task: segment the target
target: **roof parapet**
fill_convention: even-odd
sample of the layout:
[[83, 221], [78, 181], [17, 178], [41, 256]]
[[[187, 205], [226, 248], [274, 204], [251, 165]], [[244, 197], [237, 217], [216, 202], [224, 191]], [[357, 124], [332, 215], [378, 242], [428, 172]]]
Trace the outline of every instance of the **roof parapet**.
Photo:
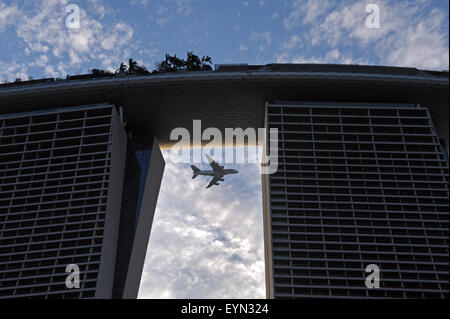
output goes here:
[[[422, 70], [415, 68], [385, 66], [363, 65], [352, 65], [330, 64], [281, 64], [249, 65], [246, 63], [239, 63], [237, 64], [216, 64], [213, 73], [249, 73], [266, 72], [289, 73], [343, 73], [366, 74], [428, 77], [449, 78], [449, 71]], [[88, 73], [90, 74], [72, 75], [67, 75], [66, 79], [56, 78], [48, 78], [33, 80], [1, 83], [0, 88], [4, 88], [63, 81], [78, 80], [86, 80], [107, 77], [111, 78], [120, 77], [126, 75], [116, 74], [99, 75]], [[187, 74], [186, 70], [178, 73]], [[140, 76], [155, 76], [154, 74]]]

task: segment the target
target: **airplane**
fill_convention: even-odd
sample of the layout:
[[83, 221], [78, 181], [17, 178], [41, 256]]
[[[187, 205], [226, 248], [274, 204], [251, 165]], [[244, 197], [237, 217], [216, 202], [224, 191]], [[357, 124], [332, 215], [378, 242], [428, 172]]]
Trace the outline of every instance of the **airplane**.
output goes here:
[[193, 165], [191, 165], [191, 167], [193, 171], [193, 175], [192, 179], [196, 178], [198, 175], [209, 176], [213, 176], [213, 178], [210, 182], [206, 188], [209, 188], [214, 185], [219, 185], [218, 181], [224, 181], [224, 176], [230, 174], [235, 174], [239, 173], [237, 170], [233, 169], [224, 169], [224, 166], [221, 166], [210, 157], [209, 155], [205, 154], [212, 168], [212, 170], [207, 170], [203, 171]]

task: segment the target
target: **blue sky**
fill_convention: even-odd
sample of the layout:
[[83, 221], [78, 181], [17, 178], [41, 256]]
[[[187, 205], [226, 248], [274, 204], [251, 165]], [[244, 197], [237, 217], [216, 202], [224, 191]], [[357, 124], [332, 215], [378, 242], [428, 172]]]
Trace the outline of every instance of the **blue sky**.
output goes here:
[[[264, 273], [262, 205], [262, 191], [259, 165], [250, 163], [242, 164], [225, 164], [225, 167], [239, 170], [239, 174], [226, 176], [220, 185], [205, 189], [211, 178], [202, 176], [192, 179], [192, 171], [189, 164], [175, 164], [170, 161], [170, 150], [163, 152], [166, 164], [142, 277], [139, 298], [265, 298]], [[211, 169], [209, 164], [194, 164], [202, 169]]]
[[[449, 69], [449, 1], [437, 0], [397, 1], [381, 0], [358, 1], [304, 0], [133, 0], [129, 1], [97, 0], [66, 1], [62, 0], [24, 1], [0, 0], [0, 81], [21, 78], [64, 77], [68, 74], [82, 74], [93, 68], [114, 69], [131, 57], [150, 69], [168, 53], [183, 56], [192, 49], [197, 55], [210, 55], [215, 63], [242, 63], [255, 64], [278, 63], [332, 63], [404, 66], [436, 70]], [[166, 167], [139, 294], [140, 298], [153, 298], [264, 297], [264, 268], [262, 234], [261, 190], [259, 171], [257, 164], [241, 164], [233, 166], [242, 172], [226, 180], [220, 188], [204, 189], [208, 181], [199, 177], [192, 181], [189, 164], [177, 165], [168, 161]], [[68, 29], [65, 24], [67, 14], [64, 10], [68, 4], [77, 4], [80, 9], [80, 29]], [[365, 23], [368, 14], [365, 10], [367, 4], [377, 4], [380, 9], [380, 28], [368, 28]]]
[[[0, 80], [13, 80], [17, 77], [64, 77], [68, 74], [84, 73], [93, 68], [117, 68], [120, 62], [132, 57], [150, 68], [163, 57], [166, 52], [183, 56], [189, 50], [194, 50], [198, 55], [210, 55], [215, 63], [239, 63], [260, 64], [278, 62], [346, 63], [409, 66], [430, 69], [448, 69], [448, 1], [440, 0], [399, 1], [375, 0], [366, 1], [294, 0], [265, 0], [257, 1], [245, 0], [134, 0], [128, 1], [84, 0], [78, 1], [50, 0], [36, 1], [0, 0]], [[366, 13], [365, 8], [371, 2], [380, 6], [380, 29], [370, 29], [365, 26]], [[71, 2], [80, 7], [80, 29], [67, 29], [65, 25], [66, 13], [65, 8]]]

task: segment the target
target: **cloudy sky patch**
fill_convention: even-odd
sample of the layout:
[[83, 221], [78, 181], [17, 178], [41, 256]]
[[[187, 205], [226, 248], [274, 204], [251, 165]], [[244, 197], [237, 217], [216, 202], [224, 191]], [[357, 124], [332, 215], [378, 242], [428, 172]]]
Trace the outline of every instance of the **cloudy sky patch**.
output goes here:
[[[225, 181], [218, 186], [205, 189], [211, 178], [202, 175], [192, 180], [192, 171], [189, 164], [175, 164], [170, 161], [169, 152], [165, 151], [166, 166], [157, 207], [138, 298], [265, 298], [263, 245], [262, 202], [260, 169], [258, 164], [224, 164], [226, 168], [239, 169], [239, 174], [225, 176]], [[198, 164], [200, 169], [210, 169], [209, 164]]]
[[[343, 1], [321, 0], [270, 0], [264, 1], [220, 0], [134, 0], [130, 1], [82, 0], [71, 2], [67, 0], [43, 0], [30, 2], [25, 0], [0, 0], [0, 77], [0, 81], [12, 81], [16, 78], [64, 77], [68, 74], [84, 73], [93, 68], [117, 69], [120, 63], [132, 58], [150, 69], [168, 53], [184, 56], [187, 51], [194, 50], [198, 55], [210, 55], [215, 63], [337, 63], [403, 66], [437, 70], [448, 69], [449, 54], [448, 11], [448, 1], [434, 0], [401, 1], [387, 0], [349, 0]], [[80, 29], [68, 29], [65, 24], [67, 14], [65, 9], [70, 2], [80, 7]], [[377, 4], [380, 9], [380, 29], [368, 29], [365, 22], [368, 15], [365, 8], [369, 4]]]
[[[440, 0], [399, 1], [395, 0], [267, 0], [261, 1], [223, 0], [75, 0], [0, 0], [0, 82], [18, 79], [53, 77], [65, 78], [67, 74], [82, 74], [94, 68], [114, 70], [131, 58], [151, 70], [156, 62], [161, 61], [166, 53], [182, 56], [193, 49], [195, 54], [212, 56], [213, 63], [242, 63], [255, 64], [278, 63], [326, 63], [382, 65], [412, 67], [436, 70], [449, 69], [449, 2]], [[240, 170], [240, 174], [227, 177], [220, 187], [205, 189], [209, 179], [201, 176], [192, 181], [189, 164], [176, 164], [167, 162], [151, 236], [139, 297], [144, 298], [211, 298], [215, 297], [245, 298], [264, 297], [264, 271], [262, 225], [261, 186], [258, 164], [229, 165]], [[80, 29], [68, 29], [65, 23], [67, 16], [66, 7], [71, 2], [80, 7]], [[368, 15], [365, 9], [370, 2], [380, 7], [380, 28], [367, 28], [365, 21]]]

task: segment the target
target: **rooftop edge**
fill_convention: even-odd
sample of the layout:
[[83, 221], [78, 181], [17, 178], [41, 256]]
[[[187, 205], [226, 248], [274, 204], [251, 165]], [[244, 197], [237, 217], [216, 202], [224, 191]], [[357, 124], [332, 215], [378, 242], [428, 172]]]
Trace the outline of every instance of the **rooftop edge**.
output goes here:
[[[416, 76], [427, 77], [449, 78], [449, 70], [438, 71], [428, 70], [423, 70], [415, 68], [386, 66], [364, 65], [319, 64], [277, 64], [255, 65], [250, 65], [243, 63], [241, 64], [216, 64], [214, 71], [199, 71], [202, 73], [225, 73], [247, 73], [270, 72], [302, 73], [303, 72], [324, 72], [337, 73], [342, 72], [359, 74], [357, 73], [384, 75]], [[81, 75], [67, 75], [66, 79], [58, 78], [45, 78], [14, 82], [1, 83], [0, 88], [14, 87], [19, 86], [25, 86], [44, 83], [54, 83], [63, 81], [78, 80], [85, 80], [101, 78], [126, 77], [130, 75], [117, 74], [109, 75], [83, 74]], [[148, 75], [139, 75], [145, 77], [151, 77], [156, 75], [150, 74]], [[182, 71], [178, 74], [184, 74], [189, 72]]]

